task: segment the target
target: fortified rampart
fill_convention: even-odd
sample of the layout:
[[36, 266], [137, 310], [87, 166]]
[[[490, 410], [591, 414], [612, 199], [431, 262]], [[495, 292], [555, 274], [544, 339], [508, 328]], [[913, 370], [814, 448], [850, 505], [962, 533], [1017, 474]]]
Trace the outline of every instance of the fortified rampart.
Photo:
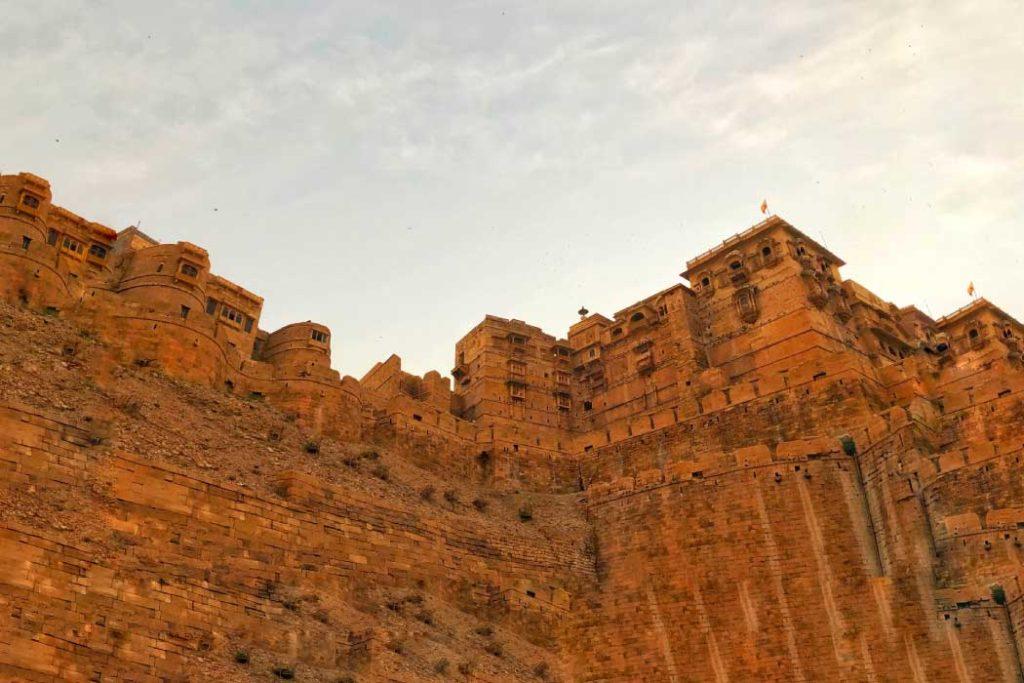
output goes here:
[[[351, 439], [373, 435], [389, 438], [420, 464], [435, 463], [496, 488], [572, 495], [592, 526], [582, 561], [572, 549], [487, 538], [485, 529], [453, 528], [376, 509], [374, 501], [338, 500], [326, 484], [301, 475], [280, 475], [291, 492], [287, 506], [193, 479], [125, 453], [103, 470], [89, 472], [108, 484], [117, 505], [110, 522], [186, 549], [211, 544], [231, 550], [221, 588], [256, 585], [276, 567], [287, 573], [314, 565], [328, 588], [354, 572], [378, 572], [381, 582], [466, 580], [475, 585], [544, 586], [559, 610], [557, 651], [569, 679], [584, 681], [778, 680], [1022, 681], [1024, 497], [1020, 466], [1024, 441], [1024, 325], [982, 298], [936, 321], [912, 306], [900, 308], [840, 275], [841, 258], [775, 215], [686, 263], [680, 282], [608, 316], [585, 311], [562, 339], [520, 320], [488, 316], [456, 343], [452, 382], [435, 372], [412, 376], [393, 355], [357, 380], [331, 370], [331, 332], [315, 322], [296, 323], [270, 333], [259, 328], [262, 298], [212, 273], [207, 252], [189, 243], [161, 244], [132, 228], [116, 233], [53, 205], [47, 181], [23, 174], [0, 179], [0, 293], [8, 302], [50, 312], [88, 326], [126, 363], [157, 365], [167, 374], [270, 403], [315, 435]], [[124, 671], [155, 676], [178, 649], [165, 632], [191, 629], [197, 640], [226, 627], [257, 632], [267, 647], [308, 648], [304, 658], [338, 657], [350, 644], [320, 633], [286, 634], [261, 625], [259, 596], [209, 594], [209, 557], [177, 556], [187, 592], [127, 586], [128, 568], [112, 569], [74, 549], [9, 527], [5, 542], [36, 559], [6, 566], [0, 587], [28, 604], [68, 601], [67, 621], [93, 622], [104, 609], [133, 624], [161, 601], [180, 607], [172, 619], [149, 623], [118, 657], [150, 662]], [[0, 404], [0, 422], [23, 436], [0, 443], [12, 476], [71, 481], [85, 467], [70, 425]], [[13, 628], [1, 656], [23, 669], [42, 657], [49, 676], [81, 676], [103, 667], [95, 648], [68, 649], [36, 621]], [[255, 564], [231, 555], [244, 546], [261, 557]]]

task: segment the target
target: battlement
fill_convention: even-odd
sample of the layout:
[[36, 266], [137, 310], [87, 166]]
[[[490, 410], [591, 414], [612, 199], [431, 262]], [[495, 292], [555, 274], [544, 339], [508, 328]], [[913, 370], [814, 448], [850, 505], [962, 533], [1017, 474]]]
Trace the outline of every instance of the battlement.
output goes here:
[[[511, 656], [512, 633], [528, 633], [529, 655], [559, 660], [558, 680], [674, 681], [679, 680], [1020, 680], [1024, 603], [1020, 580], [1024, 495], [1020, 483], [1024, 438], [1024, 326], [984, 298], [936, 320], [912, 306], [899, 307], [839, 273], [842, 260], [779, 217], [770, 217], [688, 262], [683, 278], [607, 316], [584, 309], [563, 337], [517, 319], [487, 315], [456, 343], [451, 380], [434, 370], [415, 376], [392, 354], [357, 380], [332, 370], [332, 331], [313, 320], [260, 330], [263, 297], [212, 272], [211, 254], [189, 242], [162, 243], [131, 226], [117, 233], [51, 203], [47, 182], [25, 174], [0, 177], [0, 298], [13, 334], [0, 335], [4, 388], [35, 405], [0, 404], [0, 459], [10, 508], [34, 525], [0, 530], [0, 594], [12, 616], [0, 642], [0, 671], [48, 681], [109, 677], [136, 680], [193, 680], [196, 660], [221, 679], [240, 644], [317, 672], [349, 670], [354, 649], [365, 666], [358, 679], [435, 680], [447, 668], [428, 629], [474, 635], [496, 665], [481, 680], [541, 680], [549, 671]], [[393, 593], [380, 611], [366, 600], [398, 586], [418, 611], [407, 615]], [[377, 613], [416, 647], [363, 627]], [[473, 630], [453, 623], [481, 613], [496, 626]], [[109, 526], [114, 545], [96, 544]], [[285, 581], [306, 589], [284, 596]]]
[[674, 283], [607, 316], [585, 311], [561, 338], [519, 319], [488, 315], [455, 344], [454, 384], [434, 371], [419, 378], [404, 372], [396, 355], [372, 368], [361, 380], [342, 379], [331, 368], [330, 330], [313, 322], [295, 323], [270, 333], [258, 329], [264, 298], [211, 272], [210, 256], [202, 247], [186, 242], [163, 244], [133, 226], [117, 232], [49, 203], [49, 184], [34, 175], [0, 176], [4, 193], [28, 192], [39, 199], [40, 212], [28, 224], [0, 216], [8, 299], [43, 305], [73, 301], [135, 327], [123, 342], [137, 344], [141, 330], [154, 347], [173, 333], [179, 342], [162, 344], [178, 363], [213, 383], [270, 396], [280, 380], [293, 402], [297, 385], [320, 401], [343, 396], [363, 410], [371, 406], [420, 422], [428, 412], [436, 425], [455, 420], [449, 433], [473, 433], [492, 450], [530, 457], [580, 453], [596, 444], [610, 444], [656, 424], [674, 423], [754, 398], [795, 379], [852, 367], [884, 384], [893, 371], [912, 361], [945, 367], [957, 356], [985, 349], [985, 356], [1020, 364], [1021, 323], [982, 299], [936, 321], [912, 307], [898, 308], [857, 283], [840, 278], [841, 258], [780, 217], [771, 216], [688, 261], [682, 276], [692, 284]]
[[774, 230], [781, 229], [787, 232], [795, 238], [813, 246], [816, 251], [827, 256], [839, 266], [846, 265], [843, 261], [823, 246], [778, 216], [773, 215], [747, 229], [728, 238], [718, 245], [687, 261], [685, 270], [680, 276], [689, 280], [692, 273], [699, 267], [713, 260], [730, 251], [741, 248], [757, 237]]

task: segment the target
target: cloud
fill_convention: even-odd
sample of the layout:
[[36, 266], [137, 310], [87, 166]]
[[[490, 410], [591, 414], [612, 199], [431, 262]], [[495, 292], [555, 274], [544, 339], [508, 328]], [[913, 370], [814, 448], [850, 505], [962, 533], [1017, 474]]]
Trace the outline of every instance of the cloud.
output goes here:
[[[454, 340], [487, 311], [517, 316], [563, 334], [580, 303], [608, 312], [672, 283], [682, 261], [755, 221], [762, 197], [813, 234], [824, 233], [850, 264], [847, 271], [884, 296], [906, 302], [926, 297], [939, 309], [959, 305], [960, 285], [935, 283], [935, 272], [962, 279], [973, 260], [1008, 282], [1024, 257], [1017, 216], [1024, 180], [1024, 105], [1015, 84], [1024, 53], [1019, 3], [744, 3], [582, 2], [524, 3], [189, 2], [157, 3], [15, 3], [0, 24], [3, 168], [38, 172], [52, 179], [58, 201], [82, 214], [118, 227], [139, 219], [162, 239], [187, 239], [209, 247], [217, 270], [266, 296], [265, 327], [311, 317], [329, 324], [346, 344], [336, 349], [338, 367], [355, 375], [395, 350], [416, 370], [446, 367]], [[995, 292], [1010, 311], [1024, 312], [1022, 295], [1008, 285]]]

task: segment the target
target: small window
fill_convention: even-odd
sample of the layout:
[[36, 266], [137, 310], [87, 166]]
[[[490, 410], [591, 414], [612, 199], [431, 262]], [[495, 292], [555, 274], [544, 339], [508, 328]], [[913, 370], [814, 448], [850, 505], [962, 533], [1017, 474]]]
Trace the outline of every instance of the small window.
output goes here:
[[592, 402], [590, 401], [584, 401], [583, 403], [583, 407], [585, 411], [588, 411], [592, 410]]
[[31, 208], [38, 208], [40, 204], [39, 199], [34, 196], [26, 193], [23, 197], [23, 204]]
[[0, 194], [0, 204], [3, 204], [5, 200], [6, 196], [5, 194]]
[[633, 322], [637, 322], [644, 319], [645, 317], [643, 313], [638, 311], [631, 316], [630, 321]]
[[710, 284], [710, 278], [708, 277], [704, 277], [701, 279], [701, 283], [702, 287], [708, 287]]
[[181, 318], [183, 319], [187, 319], [189, 315], [190, 311], [190, 307], [181, 304], [180, 310]]
[[93, 256], [99, 259], [105, 259], [107, 255], [107, 249], [100, 245], [94, 244], [90, 246], [89, 253]]
[[594, 349], [590, 349], [589, 354], [588, 354], [590, 358], [592, 358], [596, 357], [596, 350]]
[[617, 337], [621, 335], [622, 333], [622, 327], [618, 327], [612, 330], [612, 337]]
[[662, 316], [667, 316], [668, 314], [668, 306], [665, 304], [663, 304], [659, 306], [659, 314]]
[[164, 263], [160, 263], [157, 268], [156, 271], [158, 273], [162, 272], [164, 267]]
[[250, 317], [246, 317], [245, 324], [244, 328], [246, 333], [251, 332], [254, 324], [254, 320]]
[[52, 228], [48, 230], [47, 240], [47, 244], [52, 246], [57, 244], [58, 239], [59, 235], [58, 235], [57, 231]]
[[1003, 329], [1003, 337], [1009, 339], [1013, 338], [1013, 334], [1012, 329], [1008, 326]]
[[739, 270], [742, 266], [742, 265], [741, 261], [737, 260], [735, 260], [729, 264], [729, 268], [732, 270]]
[[181, 267], [181, 273], [189, 277], [194, 278], [198, 276], [199, 272], [197, 267], [189, 263], [183, 263]]
[[311, 333], [312, 340], [322, 343], [327, 343], [328, 335], [321, 331], [317, 330], [313, 330]]
[[240, 323], [243, 321], [243, 314], [236, 310], [224, 304], [221, 309], [221, 316], [227, 318], [233, 322]]
[[216, 311], [217, 303], [213, 298], [208, 298], [206, 305], [206, 313], [209, 315], [213, 315]]
[[968, 336], [972, 339], [976, 339], [979, 335], [979, 333], [977, 329], [971, 328], [968, 334]]
[[22, 236], [22, 249], [27, 251], [32, 241], [31, 237], [26, 236]]
[[771, 247], [769, 246], [764, 246], [761, 251], [762, 256], [767, 257], [771, 255], [772, 251]]

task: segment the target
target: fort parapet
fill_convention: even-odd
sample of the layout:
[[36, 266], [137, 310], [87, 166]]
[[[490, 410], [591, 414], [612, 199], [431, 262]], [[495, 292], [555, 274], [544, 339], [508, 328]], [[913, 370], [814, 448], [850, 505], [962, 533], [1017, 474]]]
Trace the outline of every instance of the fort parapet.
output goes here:
[[842, 259], [783, 219], [774, 215], [683, 264], [681, 281], [609, 315], [585, 311], [569, 329], [554, 335], [524, 321], [488, 315], [456, 343], [450, 378], [432, 370], [421, 377], [403, 371], [400, 358], [391, 355], [358, 380], [331, 369], [332, 332], [316, 322], [297, 322], [272, 332], [259, 328], [263, 298], [213, 273], [207, 251], [189, 243], [162, 244], [132, 227], [116, 232], [54, 205], [46, 180], [26, 173], [0, 177], [0, 296], [10, 302], [79, 320], [105, 339], [124, 361], [159, 365], [167, 374], [273, 403], [315, 433], [345, 437], [385, 432], [431, 444], [430, 457], [447, 458], [501, 488], [574, 493], [586, 510], [607, 572], [600, 599], [574, 604], [563, 631], [568, 666], [578, 680], [877, 680], [1021, 681], [1024, 492], [1019, 483], [1024, 427], [1024, 325], [985, 298], [935, 320], [913, 306], [898, 307], [841, 275]]

